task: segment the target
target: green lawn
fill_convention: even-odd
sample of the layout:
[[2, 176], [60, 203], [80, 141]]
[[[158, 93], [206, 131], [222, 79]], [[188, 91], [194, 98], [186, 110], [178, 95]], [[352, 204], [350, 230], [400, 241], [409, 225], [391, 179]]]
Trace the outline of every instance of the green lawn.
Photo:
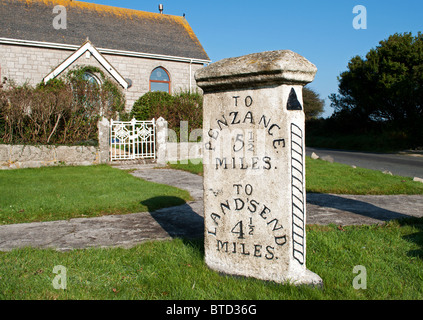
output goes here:
[[[127, 172], [104, 165], [83, 167], [56, 167], [32, 169], [8, 170], [0, 171], [0, 224], [5, 224], [55, 220], [79, 217], [91, 217], [109, 214], [121, 214], [145, 211], [181, 204], [190, 199], [188, 192], [173, 187], [152, 183], [132, 176]], [[423, 194], [423, 184], [404, 177], [385, 175], [380, 172], [361, 168], [354, 169], [345, 165], [306, 158], [306, 184], [307, 192], [314, 192], [344, 194]], [[202, 164], [168, 164], [172, 168], [185, 170], [201, 175], [203, 171]]]
[[308, 192], [332, 193], [339, 194], [358, 194], [381, 195], [406, 194], [423, 194], [423, 183], [413, 181], [412, 178], [406, 177], [386, 175], [379, 171], [361, 168], [353, 168], [348, 165], [337, 163], [330, 163], [319, 159], [315, 160], [307, 157], [306, 162], [306, 187]]
[[186, 160], [181, 163], [181, 161], [176, 162], [168, 163], [168, 167], [174, 169], [186, 171], [199, 175], [203, 176], [203, 167], [202, 160], [200, 159], [194, 159], [193, 161], [189, 160]]
[[[307, 226], [307, 267], [321, 276], [324, 282], [324, 289], [284, 285], [252, 279], [224, 276], [210, 270], [204, 263], [204, 247], [201, 239], [190, 241], [182, 239], [148, 242], [129, 249], [116, 248], [75, 250], [66, 252], [25, 248], [0, 253], [0, 299], [223, 299], [375, 299], [423, 299], [423, 219], [409, 219], [400, 221], [393, 221], [381, 226]], [[190, 198], [187, 192], [178, 189], [141, 180], [132, 176], [127, 172], [105, 166], [86, 167], [62, 167], [0, 171], [0, 224], [59, 219], [117, 213], [125, 213], [150, 210], [163, 206], [180, 204]], [[421, 184], [405, 178], [389, 176], [376, 172], [307, 158], [307, 190], [317, 192], [390, 194], [395, 193], [423, 193]], [[67, 290], [55, 289], [51, 283], [56, 276], [52, 269], [59, 264], [67, 269]], [[357, 274], [353, 272], [355, 266], [363, 266], [367, 271], [366, 289], [354, 289], [353, 282]], [[201, 164], [189, 169], [202, 173]], [[174, 165], [180, 169], [187, 169], [187, 165]]]
[[[318, 159], [316, 160], [306, 157], [306, 190], [309, 192], [343, 194], [352, 194], [365, 195], [363, 194], [378, 195], [407, 194], [423, 194], [423, 183], [413, 181], [412, 178], [387, 175], [381, 172], [362, 168], [353, 168], [350, 166], [338, 163], [331, 163]], [[203, 174], [203, 164], [181, 164], [177, 164], [167, 164], [171, 168], [188, 171], [196, 174]]]
[[[335, 226], [307, 226], [307, 267], [321, 276], [324, 282], [324, 289], [290, 286], [244, 278], [225, 276], [210, 270], [204, 263], [203, 245], [201, 240], [192, 241], [180, 240], [147, 242], [130, 249], [91, 249], [62, 252], [51, 250], [23, 249], [0, 253], [0, 299], [184, 299], [235, 299], [239, 300], [260, 299], [404, 299], [423, 300], [423, 219], [415, 219], [401, 222], [391, 222], [383, 226], [355, 226], [339, 228]], [[66, 290], [53, 288], [52, 282], [56, 275], [52, 270], [57, 264], [66, 267]], [[363, 266], [366, 270], [366, 289], [355, 289], [353, 285], [354, 278], [360, 274], [353, 272], [355, 266]], [[360, 276], [365, 277], [361, 271]]]
[[97, 166], [77, 167], [55, 167], [31, 169], [7, 170], [0, 171], [0, 224], [5, 224], [66, 219], [78, 217], [91, 217], [109, 214], [120, 214], [155, 210], [159, 208], [182, 204], [191, 199], [189, 192], [172, 187], [153, 183], [134, 177], [127, 172], [104, 165]]

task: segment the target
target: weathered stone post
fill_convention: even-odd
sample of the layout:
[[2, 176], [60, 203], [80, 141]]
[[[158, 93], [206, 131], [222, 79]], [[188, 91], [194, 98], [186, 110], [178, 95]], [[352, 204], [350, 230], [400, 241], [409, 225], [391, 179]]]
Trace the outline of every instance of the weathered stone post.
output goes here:
[[322, 280], [318, 275], [306, 269], [306, 215], [304, 117], [302, 97], [302, 87], [313, 80], [317, 70], [315, 66], [303, 57], [289, 50], [258, 53], [219, 61], [197, 72], [195, 76], [197, 83], [204, 91], [203, 136], [205, 247], [205, 261], [209, 267], [223, 273], [251, 277], [283, 283], [322, 285]]
[[101, 164], [106, 163], [109, 159], [109, 135], [110, 123], [108, 119], [104, 117], [102, 117], [102, 118], [98, 123], [98, 139], [99, 143], [98, 160], [97, 162]]
[[168, 127], [168, 123], [163, 117], [159, 117], [156, 122], [156, 139], [157, 161], [157, 165], [160, 166], [166, 166], [167, 160], [167, 145]]

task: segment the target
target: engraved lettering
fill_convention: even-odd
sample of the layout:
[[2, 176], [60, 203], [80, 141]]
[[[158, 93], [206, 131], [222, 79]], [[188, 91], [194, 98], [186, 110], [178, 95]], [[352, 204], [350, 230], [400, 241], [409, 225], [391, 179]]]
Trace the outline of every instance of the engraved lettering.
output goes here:
[[251, 111], [248, 111], [245, 116], [243, 122], [244, 123], [246, 123], [247, 119], [249, 119], [249, 123], [252, 124], [254, 124], [253, 116]]
[[247, 209], [249, 209], [247, 210], [251, 212], [249, 213], [255, 213], [258, 205], [260, 204], [257, 201], [253, 200], [252, 199], [249, 203], [249, 205]]
[[238, 211], [239, 211], [243, 209], [245, 204], [243, 200], [239, 198], [237, 198], [233, 201], [235, 201], [235, 210]]
[[238, 115], [238, 112], [230, 112], [229, 115], [231, 116], [233, 115], [231, 124], [239, 124], [240, 122], [239, 118], [237, 122], [236, 120]]
[[227, 210], [231, 210], [230, 207], [229, 202], [227, 199], [226, 204], [225, 203], [221, 203], [220, 205], [222, 212], [222, 213], [226, 215], [226, 213], [224, 209], [222, 208], [226, 208]]
[[274, 149], [277, 149], [276, 143], [277, 143], [279, 147], [282, 143], [282, 147], [285, 147], [285, 139], [276, 139], [274, 140], [273, 141], [273, 145]]
[[250, 107], [252, 105], [253, 101], [252, 97], [251, 96], [247, 96], [245, 99], [245, 103], [246, 107]]
[[268, 260], [272, 260], [274, 257], [274, 252], [273, 254], [274, 248], [275, 247], [270, 246], [266, 246], [266, 249], [267, 253], [265, 254], [265, 258]]
[[257, 257], [261, 257], [261, 255], [260, 251], [262, 247], [262, 245], [254, 245], [254, 256]]
[[243, 243], [241, 243], [241, 254], [246, 255], [250, 255], [250, 254], [249, 252], [245, 250], [245, 244]]
[[267, 128], [270, 123], [270, 119], [271, 120], [270, 118], [266, 124], [266, 117], [267, 116], [263, 115], [262, 116], [260, 119], [259, 124], [261, 124], [263, 120], [264, 127]]
[[272, 211], [265, 205], [261, 213], [260, 214], [260, 215], [264, 220], [268, 219], [266, 218], [268, 217], [264, 216]]
[[222, 129], [221, 123], [222, 124], [228, 127], [228, 123], [227, 120], [224, 115], [222, 115], [223, 121], [221, 120], [217, 120], [217, 123], [220, 129], [221, 131]]
[[275, 239], [275, 243], [280, 246], [284, 246], [282, 245], [286, 244], [287, 240], [286, 235], [282, 236], [280, 236], [273, 238]]
[[224, 242], [220, 241], [222, 240], [217, 240], [217, 251], [220, 251], [221, 249], [225, 249], [222, 251], [227, 252], [228, 252], [228, 241]]
[[226, 158], [220, 159], [221, 158], [216, 158], [216, 170], [224, 164], [224, 169], [228, 169], [227, 168]]
[[279, 219], [274, 218], [276, 219], [274, 219], [267, 223], [269, 226], [272, 223], [274, 223], [272, 231], [276, 231], [281, 229], [284, 227], [281, 225], [278, 226], [279, 221], [277, 220]]
[[273, 136], [273, 132], [272, 134], [271, 131], [274, 127], [278, 127], [276, 128], [281, 129], [279, 125], [275, 124], [272, 124], [268, 130], [268, 134], [272, 136]]
[[212, 219], [217, 226], [218, 224], [217, 219], [221, 219], [220, 215], [216, 214], [217, 213], [212, 213], [211, 216]]

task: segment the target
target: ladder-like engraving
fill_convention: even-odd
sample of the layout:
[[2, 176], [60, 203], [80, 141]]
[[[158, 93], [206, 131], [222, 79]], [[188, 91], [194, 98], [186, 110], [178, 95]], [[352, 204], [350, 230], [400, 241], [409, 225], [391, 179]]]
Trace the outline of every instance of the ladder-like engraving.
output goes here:
[[305, 227], [304, 216], [305, 202], [303, 182], [304, 180], [304, 173], [303, 154], [304, 150], [303, 143], [303, 131], [295, 124], [291, 123], [291, 157], [292, 179], [292, 228], [293, 250], [293, 256], [300, 264], [304, 264], [305, 260], [304, 252], [305, 242], [304, 244]]

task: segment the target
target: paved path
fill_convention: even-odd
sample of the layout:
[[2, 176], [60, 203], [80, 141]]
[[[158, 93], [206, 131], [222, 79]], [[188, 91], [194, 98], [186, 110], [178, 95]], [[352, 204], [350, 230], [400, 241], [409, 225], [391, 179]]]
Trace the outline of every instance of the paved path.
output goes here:
[[307, 147], [306, 150], [306, 155], [310, 156], [312, 152], [314, 152], [321, 157], [329, 156], [336, 162], [381, 171], [389, 171], [396, 175], [408, 177], [416, 177], [423, 178], [423, 152], [395, 153], [388, 154], [364, 152], [357, 152], [337, 150], [313, 148]]
[[[6, 251], [16, 248], [28, 246], [43, 248], [54, 248], [58, 250], [70, 250], [74, 248], [103, 247], [130, 247], [149, 240], [169, 239], [175, 237], [199, 238], [203, 236], [202, 177], [185, 172], [167, 169], [154, 169], [148, 168], [134, 171], [133, 175], [147, 180], [176, 186], [188, 190], [193, 197], [193, 201], [177, 207], [167, 208], [150, 213], [146, 212], [123, 215], [113, 215], [95, 218], [82, 218], [59, 221], [20, 224], [0, 226], [0, 251]], [[392, 219], [415, 216], [419, 217], [423, 216], [423, 196], [353, 196], [322, 194], [307, 194], [307, 224], [326, 224], [333, 223], [342, 225], [379, 223]]]

